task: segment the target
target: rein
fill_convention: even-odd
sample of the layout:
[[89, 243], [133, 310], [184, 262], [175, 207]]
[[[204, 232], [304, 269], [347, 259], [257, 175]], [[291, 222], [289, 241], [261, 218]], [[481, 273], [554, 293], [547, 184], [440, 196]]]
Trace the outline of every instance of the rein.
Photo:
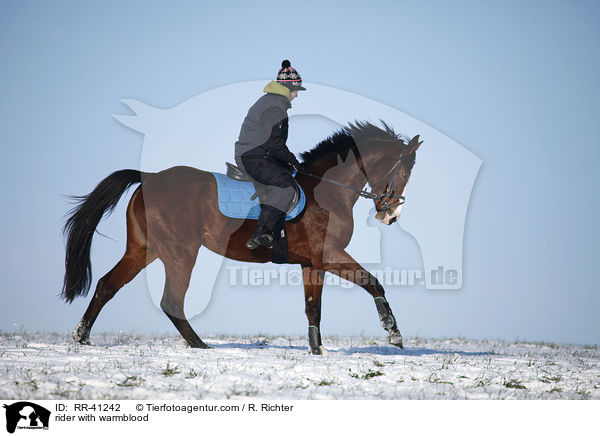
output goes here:
[[390, 205], [389, 206], [386, 200], [383, 204], [383, 208], [379, 211], [386, 211], [405, 202], [405, 196], [393, 193], [393, 189], [395, 185], [397, 175], [399, 171], [402, 158], [402, 154], [400, 158], [382, 178], [385, 179], [391, 174], [392, 174], [391, 184], [386, 188], [385, 192], [377, 194], [373, 192], [373, 186], [377, 186], [381, 181], [373, 185], [370, 192], [365, 190], [359, 189], [349, 185], [330, 179], [300, 170], [298, 172], [301, 174], [305, 175], [354, 191], [361, 197], [374, 200], [380, 200], [386, 197], [398, 199], [398, 202]]

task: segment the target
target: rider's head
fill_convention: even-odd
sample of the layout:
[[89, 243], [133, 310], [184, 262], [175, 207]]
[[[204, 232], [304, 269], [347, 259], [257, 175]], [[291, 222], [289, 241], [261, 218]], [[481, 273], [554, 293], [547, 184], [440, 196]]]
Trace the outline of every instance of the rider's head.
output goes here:
[[284, 60], [282, 63], [282, 67], [279, 71], [277, 77], [277, 82], [287, 87], [290, 91], [290, 101], [294, 99], [297, 95], [298, 91], [307, 89], [302, 86], [302, 80], [299, 74], [295, 69], [291, 67], [291, 64], [289, 60]]

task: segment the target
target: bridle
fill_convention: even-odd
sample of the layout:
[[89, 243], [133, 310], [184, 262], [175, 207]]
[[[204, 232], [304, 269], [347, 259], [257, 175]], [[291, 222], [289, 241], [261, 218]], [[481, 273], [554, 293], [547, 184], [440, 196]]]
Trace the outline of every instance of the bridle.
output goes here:
[[[384, 182], [391, 174], [391, 179], [383, 193], [377, 193], [373, 192], [374, 187], [379, 185], [382, 182], [378, 182], [371, 186], [371, 192], [350, 186], [334, 180], [303, 171], [299, 171], [299, 173], [346, 188], [355, 192], [361, 197], [373, 200], [377, 202], [385, 199], [381, 205], [377, 212], [386, 212], [395, 207], [405, 203], [405, 196], [393, 193], [397, 177], [401, 167], [402, 159], [403, 155], [401, 154], [398, 160], [382, 178]], [[399, 201], [392, 203], [388, 203], [388, 199], [396, 199]]]

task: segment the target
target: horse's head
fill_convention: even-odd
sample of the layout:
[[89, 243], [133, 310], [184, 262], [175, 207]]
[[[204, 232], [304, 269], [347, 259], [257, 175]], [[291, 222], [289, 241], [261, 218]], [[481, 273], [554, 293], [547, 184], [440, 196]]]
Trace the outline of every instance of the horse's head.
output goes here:
[[[373, 199], [377, 210], [376, 217], [379, 221], [389, 225], [398, 220], [404, 201], [404, 192], [415, 162], [416, 151], [422, 143], [418, 135], [409, 140], [405, 136], [396, 134], [391, 127], [382, 121], [384, 129], [367, 122], [351, 123], [320, 143], [313, 149], [300, 155], [304, 161], [304, 168], [319, 172], [319, 166], [326, 168], [321, 179], [353, 190], [363, 197]], [[365, 191], [346, 185], [351, 179], [347, 177], [345, 183], [339, 183], [343, 173], [358, 175], [358, 169], [371, 187], [371, 192]], [[360, 188], [364, 187], [365, 179], [360, 176], [354, 183], [361, 183]], [[328, 183], [327, 188], [333, 186]]]
[[410, 140], [407, 144], [399, 139], [400, 150], [396, 149], [395, 155], [388, 157], [389, 152], [385, 154], [379, 162], [375, 171], [369, 174], [370, 183], [374, 194], [376, 194], [374, 201], [377, 212], [375, 216], [380, 222], [390, 225], [396, 221], [399, 217], [405, 200], [404, 196], [406, 188], [416, 157], [416, 151], [422, 143], [417, 135]]

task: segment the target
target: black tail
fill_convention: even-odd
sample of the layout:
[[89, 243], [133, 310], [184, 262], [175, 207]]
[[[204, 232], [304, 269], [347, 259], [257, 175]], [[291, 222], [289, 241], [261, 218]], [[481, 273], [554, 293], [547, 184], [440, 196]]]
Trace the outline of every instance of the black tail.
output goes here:
[[90, 257], [90, 252], [93, 235], [99, 222], [105, 214], [110, 214], [123, 194], [132, 184], [141, 183], [142, 172], [135, 170], [122, 170], [113, 173], [100, 182], [90, 195], [73, 197], [78, 204], [69, 213], [63, 232], [67, 235], [64, 282], [61, 296], [67, 302], [71, 303], [76, 296], [87, 295], [90, 287], [92, 272]]

